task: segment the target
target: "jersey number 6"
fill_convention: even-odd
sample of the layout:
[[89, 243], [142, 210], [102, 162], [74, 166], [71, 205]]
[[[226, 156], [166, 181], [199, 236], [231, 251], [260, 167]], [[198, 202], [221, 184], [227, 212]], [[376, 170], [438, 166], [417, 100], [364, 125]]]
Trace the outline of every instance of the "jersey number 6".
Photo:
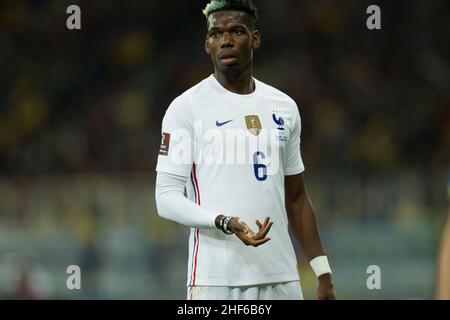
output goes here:
[[267, 178], [267, 166], [258, 162], [258, 158], [265, 159], [265, 156], [263, 152], [258, 151], [253, 154], [253, 162], [254, 172], [255, 176], [258, 181], [265, 181]]

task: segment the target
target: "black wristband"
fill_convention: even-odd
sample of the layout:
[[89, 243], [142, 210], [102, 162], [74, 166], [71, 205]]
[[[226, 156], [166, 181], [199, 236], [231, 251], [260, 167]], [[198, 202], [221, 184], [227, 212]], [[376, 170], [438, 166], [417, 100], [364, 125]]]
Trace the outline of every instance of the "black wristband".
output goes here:
[[221, 223], [222, 219], [226, 216], [222, 214], [221, 214], [217, 216], [215, 220], [215, 224], [216, 228], [220, 229], [221, 230], [222, 230], [221, 225]]
[[227, 228], [229, 221], [233, 218], [228, 216], [223, 216], [219, 221], [219, 229], [223, 230], [221, 231], [228, 235], [233, 234], [233, 232], [228, 230], [228, 228]]

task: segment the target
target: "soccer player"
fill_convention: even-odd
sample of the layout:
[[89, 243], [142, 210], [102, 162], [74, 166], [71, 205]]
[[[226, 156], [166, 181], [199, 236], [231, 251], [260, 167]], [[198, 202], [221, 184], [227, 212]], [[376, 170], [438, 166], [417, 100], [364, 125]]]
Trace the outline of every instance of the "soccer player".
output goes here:
[[261, 46], [260, 33], [255, 28], [257, 10], [251, 0], [212, 0], [204, 9], [207, 25], [205, 48], [214, 66], [214, 73], [175, 99], [167, 110], [162, 123], [162, 140], [158, 158], [155, 196], [159, 215], [191, 228], [189, 250], [187, 299], [303, 299], [295, 252], [288, 231], [289, 225], [318, 278], [318, 299], [336, 299], [331, 276], [331, 270], [320, 239], [315, 214], [303, 181], [304, 167], [300, 151], [301, 121], [297, 105], [288, 95], [252, 77], [253, 52]]

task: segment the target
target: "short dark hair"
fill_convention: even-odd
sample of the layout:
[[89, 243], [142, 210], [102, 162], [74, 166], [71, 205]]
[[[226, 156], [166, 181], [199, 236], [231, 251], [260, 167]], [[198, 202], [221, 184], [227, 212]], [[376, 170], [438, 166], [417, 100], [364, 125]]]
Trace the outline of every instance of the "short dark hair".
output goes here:
[[254, 23], [258, 17], [258, 11], [256, 7], [251, 0], [211, 0], [204, 9], [203, 13], [207, 19], [211, 13], [219, 11], [228, 10], [242, 11], [246, 13], [252, 18]]

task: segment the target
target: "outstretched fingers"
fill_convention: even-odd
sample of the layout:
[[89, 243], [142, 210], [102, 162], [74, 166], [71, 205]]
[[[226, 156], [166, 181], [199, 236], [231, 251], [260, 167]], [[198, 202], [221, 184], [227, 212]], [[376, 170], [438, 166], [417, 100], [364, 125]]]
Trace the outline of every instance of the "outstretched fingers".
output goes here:
[[256, 247], [265, 243], [269, 241], [270, 240], [272, 239], [269, 237], [267, 238], [266, 238], [258, 240], [254, 240], [254, 243], [252, 245]]
[[271, 222], [269, 217], [266, 217], [264, 224], [261, 224], [259, 220], [256, 221], [256, 223], [260, 230], [259, 231], [255, 236], [254, 238], [258, 240], [265, 238], [270, 229], [273, 224], [273, 222]]
[[258, 233], [255, 233], [245, 222], [240, 219], [236, 219], [235, 221], [231, 220], [233, 225], [232, 230], [234, 230], [236, 235], [242, 242], [248, 246], [252, 246], [256, 247], [265, 243], [271, 240], [271, 238], [266, 236], [270, 230], [273, 223], [268, 216], [264, 221], [264, 223], [262, 223], [258, 220], [255, 221], [259, 229]]
[[242, 233], [238, 233], [240, 234], [236, 234], [236, 235], [244, 244], [248, 246], [252, 246], [256, 247], [265, 243], [270, 240], [271, 240], [271, 238], [255, 239], [255, 237], [253, 237], [246, 235]]

